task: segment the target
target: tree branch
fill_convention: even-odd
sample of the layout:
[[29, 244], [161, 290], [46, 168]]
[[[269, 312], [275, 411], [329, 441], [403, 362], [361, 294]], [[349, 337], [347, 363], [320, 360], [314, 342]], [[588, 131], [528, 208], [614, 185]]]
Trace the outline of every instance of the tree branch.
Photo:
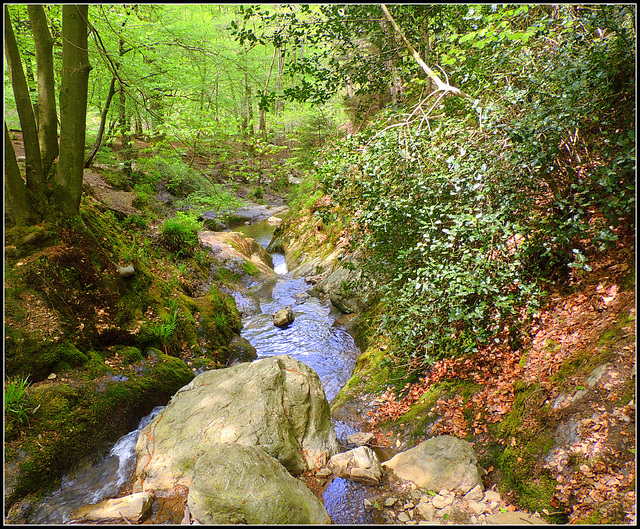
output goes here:
[[381, 4], [381, 8], [389, 22], [390, 22], [394, 29], [400, 36], [411, 54], [418, 64], [428, 76], [433, 80], [436, 85], [438, 90], [440, 90], [464, 97], [469, 97], [457, 88], [456, 88], [441, 80], [436, 73], [432, 70], [428, 66], [413, 47], [406, 37], [401, 29], [391, 15], [385, 4]]

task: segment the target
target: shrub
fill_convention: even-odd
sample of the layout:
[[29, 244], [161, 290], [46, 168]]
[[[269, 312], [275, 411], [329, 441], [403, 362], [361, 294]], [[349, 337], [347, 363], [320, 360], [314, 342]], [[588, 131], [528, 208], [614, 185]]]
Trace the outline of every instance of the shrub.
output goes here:
[[198, 231], [202, 228], [202, 224], [195, 218], [191, 215], [178, 211], [174, 217], [165, 221], [162, 227], [161, 239], [164, 246], [179, 257], [182, 256], [192, 256], [198, 244]]

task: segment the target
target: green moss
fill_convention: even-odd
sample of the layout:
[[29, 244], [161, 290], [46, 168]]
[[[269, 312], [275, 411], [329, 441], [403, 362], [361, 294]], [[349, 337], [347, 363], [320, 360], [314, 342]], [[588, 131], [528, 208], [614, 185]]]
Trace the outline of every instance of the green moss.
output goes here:
[[199, 335], [203, 342], [207, 357], [224, 365], [226, 361], [226, 355], [228, 351], [228, 345], [233, 336], [240, 333], [241, 327], [241, 319], [233, 298], [221, 292], [215, 284], [212, 284], [207, 295], [194, 299], [195, 309], [199, 314], [198, 328]]
[[136, 363], [137, 369], [122, 370], [122, 378], [115, 379], [109, 375], [87, 377], [84, 382], [46, 384], [33, 389], [31, 393], [34, 403], [40, 406], [17, 450], [7, 451], [15, 456], [20, 452], [24, 454], [18, 464], [20, 469], [11, 489], [9, 503], [28, 494], [51, 489], [63, 474], [71, 470], [74, 462], [104, 451], [108, 444], [134, 428], [138, 420], [155, 406], [166, 403], [173, 394], [193, 378], [191, 370], [179, 359], [158, 353], [155, 365], [143, 360]]
[[336, 409], [340, 407], [359, 400], [360, 395], [367, 393], [378, 395], [383, 393], [390, 386], [401, 387], [405, 385], [401, 382], [406, 376], [406, 371], [399, 371], [389, 360], [389, 351], [387, 345], [372, 344], [357, 359], [353, 374], [331, 403], [332, 409]]
[[[555, 487], [557, 483], [546, 470], [540, 471], [536, 470], [534, 460], [541, 455], [536, 449], [530, 451], [531, 446], [523, 448], [507, 448], [495, 459], [501, 475], [500, 488], [505, 493], [516, 492], [518, 507], [529, 511], [542, 513], [544, 509], [550, 512], [557, 512], [550, 503], [555, 493]], [[543, 515], [549, 523], [567, 523], [567, 516], [559, 515], [548, 516]]]
[[585, 349], [579, 351], [571, 357], [565, 360], [556, 373], [551, 379], [552, 384], [560, 385], [570, 377], [578, 374], [587, 375], [597, 367], [607, 362], [616, 355], [616, 345], [623, 335], [623, 328], [629, 324], [631, 320], [626, 314], [612, 327], [606, 330], [599, 338], [597, 347], [592, 347]]
[[104, 357], [96, 351], [92, 350], [87, 353], [88, 360], [85, 365], [85, 370], [80, 374], [89, 378], [90, 379], [102, 376], [106, 374], [109, 370], [108, 366], [104, 362]]
[[115, 347], [117, 354], [123, 358], [126, 364], [131, 364], [143, 360], [143, 356], [141, 352], [137, 347], [128, 346]]
[[246, 260], [245, 259], [242, 265], [242, 268], [245, 272], [251, 276], [255, 277], [260, 275], [260, 269], [255, 264], [250, 261]]
[[[526, 510], [542, 512], [545, 508], [550, 512], [556, 512], [550, 503], [555, 493], [555, 482], [547, 471], [541, 468], [540, 463], [546, 454], [554, 445], [553, 429], [548, 425], [549, 411], [548, 406], [544, 404], [547, 395], [540, 384], [527, 384], [520, 382], [515, 387], [516, 393], [512, 411], [504, 416], [502, 422], [490, 425], [490, 433], [503, 441], [503, 448], [494, 455], [493, 459], [499, 471], [499, 488], [505, 492], [515, 492], [518, 506]], [[564, 516], [545, 517], [552, 523], [567, 523]], [[527, 424], [527, 428], [523, 429], [523, 424]]]

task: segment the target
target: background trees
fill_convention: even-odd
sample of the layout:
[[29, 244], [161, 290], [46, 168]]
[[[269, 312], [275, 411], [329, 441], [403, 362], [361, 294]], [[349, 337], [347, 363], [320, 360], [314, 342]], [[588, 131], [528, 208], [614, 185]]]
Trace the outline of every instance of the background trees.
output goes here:
[[[134, 134], [157, 142], [163, 139], [181, 143], [181, 150], [220, 157], [230, 143], [238, 139], [248, 155], [266, 152], [272, 142], [292, 153], [298, 146], [293, 131], [304, 124], [315, 139], [336, 133], [337, 126], [331, 117], [339, 113], [338, 106], [329, 105], [316, 109], [298, 103], [285, 105], [283, 95], [277, 105], [259, 107], [261, 93], [278, 85], [282, 93], [292, 81], [285, 77], [286, 57], [271, 45], [255, 48], [240, 45], [231, 37], [230, 26], [239, 16], [234, 5], [89, 5], [87, 16], [88, 50], [91, 66], [87, 89], [87, 151], [78, 145], [69, 148], [82, 153], [87, 165], [94, 161], [102, 143], [119, 144], [125, 169], [130, 167], [132, 155], [129, 149]], [[81, 184], [81, 176], [71, 176], [62, 151], [58, 160], [56, 177], [48, 173], [58, 155], [58, 126], [63, 119], [62, 111], [74, 109], [79, 124], [83, 104], [68, 106], [60, 98], [61, 116], [55, 104], [63, 81], [63, 49], [64, 14], [60, 6], [8, 6], [5, 11], [5, 47], [12, 77], [5, 76], [5, 128], [22, 131], [26, 163], [24, 179], [28, 192], [22, 193], [23, 180], [18, 176], [12, 156], [7, 157], [5, 188], [7, 195], [6, 219], [12, 222], [37, 222], [55, 206], [59, 211], [52, 218], [69, 216], [78, 203], [79, 189], [62, 191], [73, 182]], [[24, 207], [26, 197], [35, 208]], [[60, 129], [62, 144], [68, 142]], [[53, 185], [63, 186], [56, 192]], [[77, 79], [79, 87], [85, 81]]]

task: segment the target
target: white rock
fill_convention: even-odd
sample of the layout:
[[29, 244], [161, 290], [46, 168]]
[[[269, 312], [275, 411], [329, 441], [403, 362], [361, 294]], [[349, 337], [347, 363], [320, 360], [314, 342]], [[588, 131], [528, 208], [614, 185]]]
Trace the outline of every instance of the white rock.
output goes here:
[[418, 512], [425, 520], [430, 521], [432, 520], [435, 513], [435, 509], [433, 505], [429, 502], [423, 502], [421, 501], [417, 507]]
[[373, 439], [374, 435], [373, 433], [356, 432], [347, 436], [346, 439], [347, 443], [357, 446], [362, 446], [366, 445]]
[[358, 448], [334, 455], [329, 461], [328, 466], [335, 475], [339, 477], [352, 479], [363, 483], [372, 485], [379, 484], [384, 474], [384, 471], [377, 456], [373, 450], [365, 445]]
[[479, 515], [483, 513], [484, 512], [486, 508], [485, 504], [483, 504], [477, 501], [473, 500], [469, 500], [467, 503], [468, 509], [474, 513], [475, 515]]
[[482, 482], [477, 465], [477, 458], [470, 443], [451, 436], [439, 436], [430, 439], [409, 450], [399, 453], [383, 465], [393, 472], [398, 478], [412, 482], [420, 488], [433, 491], [436, 487], [454, 490], [460, 490], [465, 494]]
[[113, 522], [122, 521], [126, 521], [130, 523], [138, 523], [150, 509], [153, 502], [154, 496], [149, 492], [139, 492], [125, 497], [107, 500], [94, 505], [86, 506], [76, 510], [71, 517], [76, 520], [91, 521], [107, 520]]

